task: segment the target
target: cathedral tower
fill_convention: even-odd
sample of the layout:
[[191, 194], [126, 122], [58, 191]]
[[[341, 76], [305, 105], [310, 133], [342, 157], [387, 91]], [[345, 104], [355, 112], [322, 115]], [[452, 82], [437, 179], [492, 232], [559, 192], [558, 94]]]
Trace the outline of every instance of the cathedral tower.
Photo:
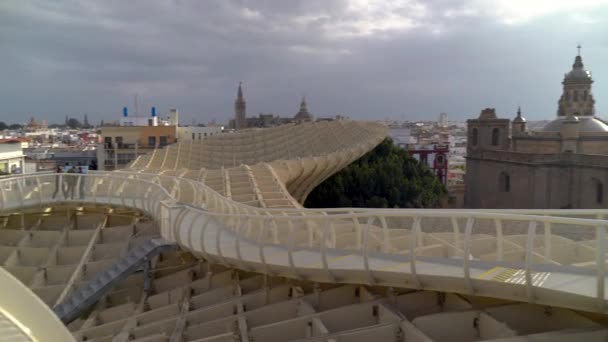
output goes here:
[[246, 119], [246, 102], [244, 99], [242, 89], [242, 82], [240, 82], [238, 87], [237, 98], [235, 101], [235, 119], [234, 123], [237, 130], [247, 128]]
[[298, 122], [312, 121], [312, 116], [308, 111], [305, 97], [303, 97], [300, 104], [300, 108], [297, 114], [295, 115], [294, 119], [297, 123]]
[[595, 101], [592, 94], [592, 84], [593, 82], [590, 71], [584, 69], [584, 66], [580, 52], [580, 45], [578, 45], [578, 55], [577, 55], [571, 71], [565, 74], [563, 82], [563, 93], [558, 102], [558, 117], [566, 117], [570, 115], [577, 116], [593, 116], [595, 113]]

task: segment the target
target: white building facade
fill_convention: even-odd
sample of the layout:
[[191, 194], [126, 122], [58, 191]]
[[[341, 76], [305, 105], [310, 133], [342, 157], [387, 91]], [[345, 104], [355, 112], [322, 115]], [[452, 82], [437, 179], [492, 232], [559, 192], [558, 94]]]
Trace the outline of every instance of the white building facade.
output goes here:
[[21, 141], [14, 139], [8, 139], [4, 140], [0, 140], [0, 174], [7, 174], [22, 173], [24, 164], [24, 155], [22, 150]]

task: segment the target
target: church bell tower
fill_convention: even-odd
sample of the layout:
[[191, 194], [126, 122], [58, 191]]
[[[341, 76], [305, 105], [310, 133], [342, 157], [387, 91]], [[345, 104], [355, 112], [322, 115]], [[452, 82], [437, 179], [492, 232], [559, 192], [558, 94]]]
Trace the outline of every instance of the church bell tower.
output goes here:
[[580, 52], [581, 47], [578, 45], [578, 55], [577, 55], [571, 71], [565, 74], [563, 82], [563, 92], [558, 102], [558, 117], [577, 116], [593, 116], [595, 113], [595, 101], [592, 94], [592, 84], [593, 82], [590, 71], [584, 69], [584, 66]]

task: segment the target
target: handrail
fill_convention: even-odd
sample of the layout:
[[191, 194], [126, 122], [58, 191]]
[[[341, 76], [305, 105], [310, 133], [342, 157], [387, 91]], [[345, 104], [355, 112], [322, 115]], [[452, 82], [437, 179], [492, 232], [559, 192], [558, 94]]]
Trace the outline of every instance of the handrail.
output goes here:
[[[608, 215], [608, 209], [510, 209], [432, 209], [435, 210], [444, 210], [452, 212], [467, 212], [494, 213], [513, 214], [536, 215], [566, 215], [570, 216], [595, 215]], [[426, 211], [430, 209], [414, 208], [401, 208], [397, 209], [389, 208], [353, 208], [346, 207], [342, 208], [255, 208], [265, 212], [295, 213], [308, 212], [324, 212], [328, 213], [345, 212], [367, 213], [372, 212], [376, 213], [381, 212], [408, 211], [417, 212], [421, 210]], [[137, 171], [124, 171], [118, 170], [116, 171], [90, 171], [94, 173], [104, 173], [132, 175], [134, 174], [149, 177], [156, 177], [173, 181], [181, 181], [193, 183], [202, 190], [209, 192], [222, 198], [233, 205], [240, 207], [251, 209], [252, 207], [225, 197], [204, 183], [193, 179], [189, 179], [168, 175], [161, 175], [153, 173]]]
[[[300, 209], [292, 210], [268, 210], [238, 205], [198, 182], [173, 177], [122, 172], [92, 172], [85, 174], [34, 174], [0, 179], [0, 186], [2, 190], [1, 209], [11, 210], [25, 206], [47, 204], [62, 201], [84, 203], [102, 203], [129, 206], [145, 211], [160, 224], [163, 238], [177, 243], [212, 260], [234, 267], [268, 273], [284, 268], [284, 275], [295, 278], [310, 277], [306, 270], [315, 267], [298, 262], [297, 253], [304, 249], [317, 253], [320, 268], [326, 281], [341, 281], [333, 260], [348, 256], [359, 262], [354, 267], [366, 276], [360, 282], [385, 285], [384, 271], [376, 266], [379, 262], [390, 263], [406, 261], [409, 265], [403, 270], [413, 282], [408, 287], [425, 288], [429, 272], [424, 268], [430, 259], [424, 253], [426, 234], [434, 234], [423, 222], [427, 219], [446, 220], [441, 230], [454, 237], [451, 245], [462, 257], [462, 261], [455, 264], [449, 257], [432, 257], [433, 262], [443, 265], [460, 265], [462, 286], [453, 291], [475, 294], [480, 279], [477, 273], [481, 260], [472, 257], [479, 222], [487, 222], [491, 229], [483, 233], [495, 240], [499, 250], [491, 265], [511, 265], [523, 271], [525, 281], [513, 286], [523, 286], [525, 296], [520, 300], [542, 302], [543, 298], [533, 275], [536, 270], [549, 267], [534, 260], [536, 227], [540, 222], [545, 228], [566, 225], [593, 232], [596, 239], [595, 269], [590, 272], [582, 268], [578, 271], [591, 276], [598, 287], [595, 295], [596, 305], [582, 309], [606, 311], [603, 287], [605, 275], [605, 230], [608, 224], [603, 218], [603, 211], [596, 211], [594, 218], [582, 218], [570, 217], [570, 210], [547, 211], [418, 209], [367, 210], [341, 209], [333, 211]], [[503, 259], [507, 249], [505, 231], [507, 224], [527, 224], [523, 263], [505, 263]], [[75, 199], [60, 193], [58, 198], [53, 198], [53, 192], [69, 183], [74, 184]], [[337, 234], [354, 234], [352, 247], [343, 247]], [[272, 246], [285, 251], [285, 258], [271, 257], [267, 249]], [[545, 229], [545, 241], [539, 245], [551, 245], [551, 237], [556, 235], [555, 229]], [[573, 266], [553, 264], [552, 268], [566, 273], [572, 272]], [[406, 234], [410, 243], [405, 244], [393, 239], [393, 234]], [[78, 199], [81, 185], [86, 190], [84, 198]], [[457, 220], [467, 220], [462, 233]], [[180, 202], [180, 197], [188, 195], [191, 202]], [[212, 237], [214, 241], [205, 245], [205, 237]], [[301, 229], [308, 229], [307, 234], [299, 234]], [[251, 255], [251, 248], [258, 251]]]

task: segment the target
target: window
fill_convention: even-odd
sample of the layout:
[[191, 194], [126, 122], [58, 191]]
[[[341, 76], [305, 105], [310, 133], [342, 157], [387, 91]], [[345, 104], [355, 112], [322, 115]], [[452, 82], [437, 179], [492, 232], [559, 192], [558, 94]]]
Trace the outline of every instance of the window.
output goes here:
[[586, 101], [588, 97], [588, 92], [586, 89], [583, 94], [583, 101]]
[[603, 183], [601, 182], [597, 179], [593, 178], [593, 181], [595, 189], [595, 199], [597, 204], [603, 204], [603, 200], [604, 190]]
[[154, 136], [149, 136], [148, 139], [148, 147], [156, 147], [156, 137]]
[[207, 133], [204, 133], [204, 137], [207, 137]]
[[573, 101], [576, 101], [574, 102], [578, 101], [578, 91], [576, 90], [574, 90], [573, 99]]
[[105, 137], [104, 140], [104, 145], [106, 149], [112, 149], [112, 137]]
[[502, 172], [499, 176], [499, 191], [504, 192], [510, 192], [510, 177], [506, 172]]
[[167, 141], [167, 136], [160, 136], [160, 146], [162, 147], [167, 145], [168, 144]]
[[200, 133], [198, 133], [198, 139], [201, 140], [202, 138], [202, 134]]
[[471, 139], [472, 145], [475, 146], [478, 144], [478, 132], [477, 128], [473, 128], [472, 130]]
[[117, 136], [116, 138], [115, 136], [115, 140], [117, 147], [118, 148], [123, 148], [123, 137], [121, 136]]
[[420, 156], [420, 162], [423, 163], [423, 164], [428, 166], [427, 155], [426, 153], [421, 153]]
[[192, 133], [192, 140], [195, 140], [195, 135], [196, 137], [195, 133]]
[[497, 146], [499, 145], [500, 137], [500, 130], [497, 128], [493, 128], [492, 131], [492, 139], [491, 143], [493, 146]]
[[436, 161], [438, 165], [443, 165], [444, 161], [444, 156], [440, 154], [439, 156], [438, 154]]

